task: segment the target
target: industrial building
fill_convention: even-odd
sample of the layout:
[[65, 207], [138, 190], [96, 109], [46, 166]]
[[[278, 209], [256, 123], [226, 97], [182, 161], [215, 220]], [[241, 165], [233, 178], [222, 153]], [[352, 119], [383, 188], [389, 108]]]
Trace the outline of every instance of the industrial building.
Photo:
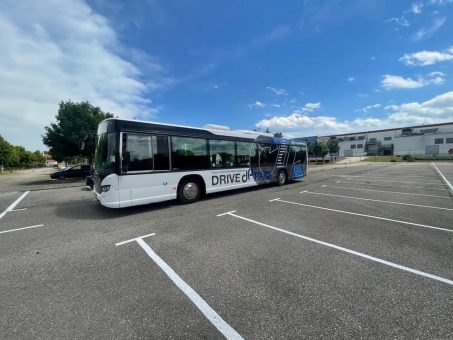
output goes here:
[[453, 122], [444, 123], [396, 128], [334, 135], [318, 137], [322, 141], [326, 141], [330, 139], [335, 139], [339, 140], [340, 149], [339, 156], [363, 156], [386, 155], [453, 155]]

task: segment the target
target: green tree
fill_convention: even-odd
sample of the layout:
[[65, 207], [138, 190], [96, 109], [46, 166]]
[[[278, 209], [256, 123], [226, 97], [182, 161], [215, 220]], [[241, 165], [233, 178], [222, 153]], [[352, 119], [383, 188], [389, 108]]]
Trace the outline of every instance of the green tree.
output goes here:
[[90, 163], [94, 157], [95, 147], [95, 137], [98, 123], [107, 118], [113, 118], [112, 114], [103, 112], [99, 107], [94, 107], [88, 102], [75, 103], [70, 101], [61, 101], [55, 123], [51, 123], [50, 126], [45, 127], [46, 132], [42, 137], [43, 143], [49, 147], [49, 151], [55, 160], [60, 161], [67, 160], [78, 156], [87, 157]]
[[283, 133], [281, 132], [276, 132], [275, 134], [274, 132], [274, 137], [279, 138], [283, 138]]
[[321, 141], [317, 141], [313, 146], [312, 148], [313, 152], [317, 159], [319, 157], [323, 158], [329, 153], [329, 149], [326, 143]]
[[12, 145], [9, 143], [0, 135], [0, 166], [5, 166], [3, 167], [11, 166]]
[[329, 139], [327, 142], [327, 147], [328, 147], [331, 159], [332, 161], [332, 154], [336, 154], [338, 153], [340, 149], [339, 142], [337, 139]]

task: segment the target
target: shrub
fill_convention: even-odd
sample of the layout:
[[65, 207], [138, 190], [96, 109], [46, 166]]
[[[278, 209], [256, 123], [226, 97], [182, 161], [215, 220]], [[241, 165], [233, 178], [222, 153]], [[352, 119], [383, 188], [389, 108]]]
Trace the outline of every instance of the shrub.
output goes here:
[[404, 160], [409, 162], [413, 162], [414, 161], [414, 157], [411, 155], [405, 155], [401, 158]]

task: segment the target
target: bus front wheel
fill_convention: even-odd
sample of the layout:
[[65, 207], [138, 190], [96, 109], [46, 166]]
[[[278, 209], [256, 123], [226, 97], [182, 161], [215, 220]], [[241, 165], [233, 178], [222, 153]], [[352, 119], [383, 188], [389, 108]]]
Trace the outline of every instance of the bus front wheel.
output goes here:
[[198, 181], [191, 179], [186, 179], [181, 182], [178, 188], [178, 200], [179, 202], [184, 204], [196, 202], [200, 197], [201, 195], [201, 186]]
[[288, 180], [286, 171], [284, 170], [280, 170], [278, 174], [277, 181], [278, 185], [281, 186], [286, 184]]

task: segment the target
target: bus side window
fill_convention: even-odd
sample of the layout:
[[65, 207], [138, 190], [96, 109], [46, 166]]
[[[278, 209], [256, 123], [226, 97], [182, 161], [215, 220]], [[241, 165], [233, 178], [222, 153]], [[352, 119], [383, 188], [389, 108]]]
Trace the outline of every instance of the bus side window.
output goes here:
[[241, 166], [250, 167], [250, 161], [252, 152], [254, 156], [255, 150], [255, 143], [245, 142], [237, 142], [237, 155], [236, 166]]
[[209, 140], [210, 152], [210, 156], [211, 166], [214, 168], [233, 167], [234, 165], [235, 149], [235, 145], [233, 141]]
[[181, 137], [171, 136], [172, 146], [172, 170], [191, 170], [208, 169], [211, 167], [210, 160], [207, 150], [207, 140], [200, 138]]
[[169, 153], [168, 136], [153, 136], [153, 146], [154, 166], [154, 170], [170, 170], [169, 159]]
[[127, 133], [129, 134], [123, 134], [123, 171], [127, 172], [130, 171], [148, 171], [153, 170], [152, 148], [151, 143], [151, 136], [148, 135], [134, 134]]

